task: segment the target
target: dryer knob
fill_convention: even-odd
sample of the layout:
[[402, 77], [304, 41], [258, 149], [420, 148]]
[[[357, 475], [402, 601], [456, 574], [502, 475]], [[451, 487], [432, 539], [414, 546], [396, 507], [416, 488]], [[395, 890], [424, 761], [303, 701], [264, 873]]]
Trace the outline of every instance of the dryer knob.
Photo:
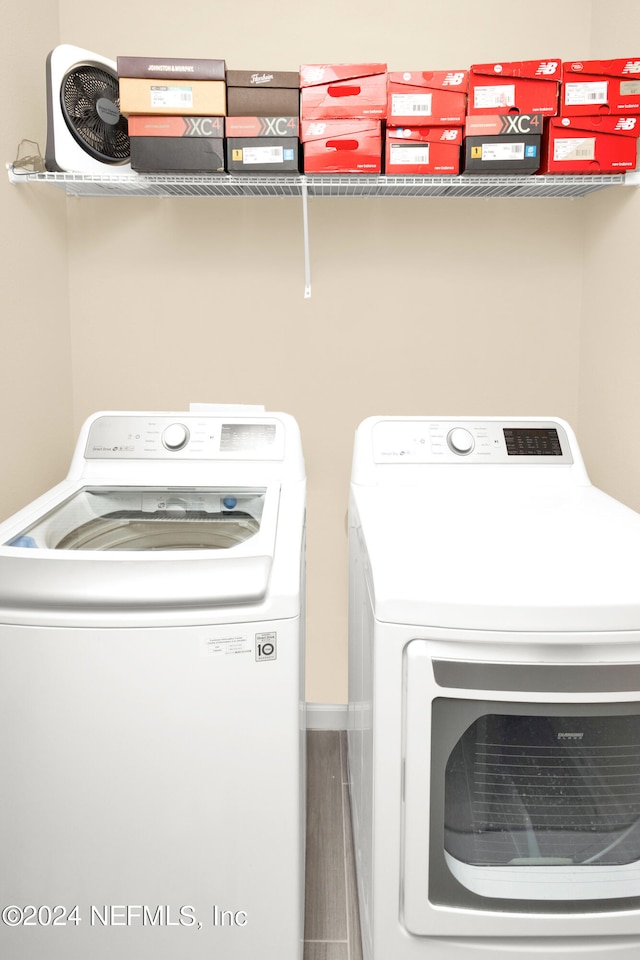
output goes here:
[[447, 442], [451, 450], [455, 453], [461, 455], [466, 455], [472, 452], [474, 445], [474, 439], [470, 431], [464, 428], [454, 428], [447, 434]]
[[169, 451], [176, 451], [185, 447], [189, 439], [189, 431], [187, 427], [180, 423], [174, 423], [165, 429], [162, 435], [162, 443]]

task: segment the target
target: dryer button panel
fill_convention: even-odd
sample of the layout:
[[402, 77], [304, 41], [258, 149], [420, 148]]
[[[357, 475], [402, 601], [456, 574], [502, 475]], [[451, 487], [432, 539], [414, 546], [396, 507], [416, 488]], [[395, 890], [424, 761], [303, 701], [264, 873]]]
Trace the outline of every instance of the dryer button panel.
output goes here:
[[573, 460], [568, 438], [561, 423], [551, 421], [435, 420], [415, 418], [379, 420], [373, 427], [373, 459], [376, 464], [455, 463], [481, 463], [508, 464], [537, 463], [572, 464]]

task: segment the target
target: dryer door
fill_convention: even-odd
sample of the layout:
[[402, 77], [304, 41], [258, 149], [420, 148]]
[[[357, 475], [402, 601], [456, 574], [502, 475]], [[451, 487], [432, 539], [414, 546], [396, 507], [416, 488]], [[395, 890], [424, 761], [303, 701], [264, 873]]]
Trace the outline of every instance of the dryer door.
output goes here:
[[[404, 918], [410, 932], [424, 934], [548, 936], [640, 932], [640, 665], [559, 664], [550, 669], [533, 663], [505, 664], [442, 660], [432, 655], [428, 640], [411, 642], [406, 650], [404, 856]], [[582, 694], [566, 693], [582, 685]]]

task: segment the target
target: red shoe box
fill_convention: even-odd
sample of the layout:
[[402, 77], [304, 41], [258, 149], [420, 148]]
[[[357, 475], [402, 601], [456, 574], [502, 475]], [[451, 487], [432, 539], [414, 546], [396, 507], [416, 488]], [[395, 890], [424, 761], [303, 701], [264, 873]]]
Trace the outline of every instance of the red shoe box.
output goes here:
[[462, 126], [465, 118], [469, 73], [463, 70], [443, 72], [392, 72], [388, 74], [387, 97], [387, 122], [393, 126], [425, 124], [430, 125]]
[[542, 60], [502, 63], [478, 64], [471, 66], [468, 106], [467, 111], [469, 115], [480, 114], [504, 114], [509, 113], [557, 115], [559, 86], [561, 78], [561, 60], [551, 59]]
[[300, 66], [300, 84], [301, 90], [300, 115], [303, 120], [326, 119], [384, 119], [386, 115], [386, 93], [387, 81], [386, 64], [374, 63], [370, 64], [306, 65]]
[[462, 127], [393, 127], [387, 126], [385, 140], [385, 171], [387, 175], [458, 175], [460, 168], [460, 149], [462, 142]]
[[572, 174], [580, 173], [593, 174], [617, 173], [635, 169], [637, 160], [637, 143], [640, 121], [637, 117], [597, 116], [593, 117], [562, 117], [549, 119], [543, 143], [543, 157], [540, 172], [555, 174], [559, 173]]
[[588, 116], [598, 114], [610, 114], [627, 116], [640, 114], [640, 57], [598, 61], [572, 61], [563, 64], [563, 74], [560, 112], [562, 116]]
[[301, 139], [304, 146], [303, 153], [303, 168], [305, 173], [381, 174], [382, 142], [382, 125], [380, 120], [356, 120], [301, 121]]

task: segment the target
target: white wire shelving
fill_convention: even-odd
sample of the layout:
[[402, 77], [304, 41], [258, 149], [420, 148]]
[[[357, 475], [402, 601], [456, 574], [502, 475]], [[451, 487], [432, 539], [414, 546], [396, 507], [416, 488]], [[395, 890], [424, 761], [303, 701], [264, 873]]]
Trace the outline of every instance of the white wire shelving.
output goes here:
[[45, 184], [62, 190], [70, 197], [239, 197], [302, 198], [305, 263], [305, 297], [309, 297], [311, 289], [308, 219], [308, 199], [325, 197], [478, 199], [577, 198], [614, 186], [640, 184], [640, 171], [609, 175], [503, 175], [415, 176], [341, 175], [259, 176], [220, 174], [155, 174], [117, 173], [85, 174], [57, 172], [28, 172], [10, 164], [7, 168], [10, 182], [14, 184]]
[[618, 185], [636, 183], [640, 174], [633, 173], [606, 175], [516, 175], [404, 176], [350, 175], [259, 176], [220, 174], [103, 174], [95, 175], [47, 172], [37, 173], [23, 171], [13, 165], [8, 165], [8, 173], [11, 183], [36, 183], [47, 184], [63, 190], [70, 196], [209, 197], [241, 196], [254, 197], [302, 197], [318, 197], [501, 198], [563, 198], [582, 197], [592, 192]]

